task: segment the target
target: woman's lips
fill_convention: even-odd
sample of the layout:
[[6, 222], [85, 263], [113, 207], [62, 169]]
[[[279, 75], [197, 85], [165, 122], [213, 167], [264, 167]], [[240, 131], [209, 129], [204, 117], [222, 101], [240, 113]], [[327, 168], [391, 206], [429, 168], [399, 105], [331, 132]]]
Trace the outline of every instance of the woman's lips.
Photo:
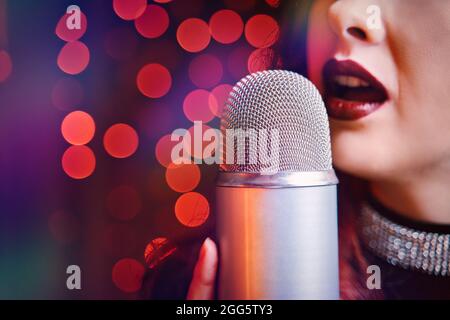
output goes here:
[[336, 119], [343, 120], [354, 120], [359, 119], [368, 115], [379, 109], [388, 99], [388, 94], [386, 88], [372, 75], [364, 68], [357, 63], [351, 60], [339, 61], [333, 59], [326, 64], [323, 70], [323, 76], [325, 88], [325, 101], [329, 116]]

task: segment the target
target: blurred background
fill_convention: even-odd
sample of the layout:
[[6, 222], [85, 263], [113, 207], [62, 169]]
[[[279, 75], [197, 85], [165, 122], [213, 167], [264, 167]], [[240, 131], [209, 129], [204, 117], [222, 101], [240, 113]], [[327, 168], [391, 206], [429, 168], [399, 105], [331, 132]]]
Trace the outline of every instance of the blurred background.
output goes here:
[[[19, 0], [0, 0], [0, 277], [0, 299], [57, 299], [138, 299], [144, 272], [153, 267], [158, 249], [173, 239], [206, 235], [214, 225], [214, 183], [217, 167], [198, 164], [175, 166], [170, 161], [170, 135], [177, 127], [192, 130], [193, 122], [199, 120], [207, 127], [218, 128], [220, 110], [234, 83], [247, 74], [268, 68], [265, 57], [272, 56], [279, 35], [279, 0]], [[82, 290], [68, 290], [66, 269], [70, 264], [81, 267]], [[66, 25], [74, 22], [74, 15], [65, 12], [71, 4], [81, 8], [81, 29], [70, 30]], [[173, 245], [155, 260], [163, 260], [177, 249]]]

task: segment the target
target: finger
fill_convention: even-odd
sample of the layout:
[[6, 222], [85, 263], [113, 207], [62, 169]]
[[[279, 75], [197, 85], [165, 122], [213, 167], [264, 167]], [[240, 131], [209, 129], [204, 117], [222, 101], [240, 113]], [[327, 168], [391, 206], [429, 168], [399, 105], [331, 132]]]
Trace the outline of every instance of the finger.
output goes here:
[[193, 277], [190, 285], [187, 297], [188, 300], [209, 300], [213, 299], [214, 293], [214, 287], [218, 260], [218, 256], [216, 244], [208, 237], [204, 242], [201, 248], [198, 261], [197, 262], [193, 273]]

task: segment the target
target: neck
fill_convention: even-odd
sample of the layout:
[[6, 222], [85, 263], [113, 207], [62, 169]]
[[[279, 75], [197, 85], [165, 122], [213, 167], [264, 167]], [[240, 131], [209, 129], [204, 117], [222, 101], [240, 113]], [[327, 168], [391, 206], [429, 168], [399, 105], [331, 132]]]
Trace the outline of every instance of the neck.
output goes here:
[[446, 165], [445, 168], [419, 172], [399, 181], [378, 181], [370, 183], [370, 189], [374, 197], [384, 205], [389, 208], [406, 217], [411, 219], [429, 223], [444, 224], [450, 224], [450, 165]]

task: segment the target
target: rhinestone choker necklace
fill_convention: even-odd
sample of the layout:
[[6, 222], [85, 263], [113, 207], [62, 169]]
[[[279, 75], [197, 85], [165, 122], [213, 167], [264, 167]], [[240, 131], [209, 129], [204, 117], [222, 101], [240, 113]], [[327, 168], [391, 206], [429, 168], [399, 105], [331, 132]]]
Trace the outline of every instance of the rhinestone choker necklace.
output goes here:
[[375, 254], [384, 259], [390, 264], [411, 270], [416, 270], [430, 275], [441, 276], [450, 276], [450, 233], [444, 233], [428, 232], [413, 228], [403, 226], [383, 216], [370, 203], [365, 203], [362, 208], [361, 215], [361, 234], [363, 243]]

